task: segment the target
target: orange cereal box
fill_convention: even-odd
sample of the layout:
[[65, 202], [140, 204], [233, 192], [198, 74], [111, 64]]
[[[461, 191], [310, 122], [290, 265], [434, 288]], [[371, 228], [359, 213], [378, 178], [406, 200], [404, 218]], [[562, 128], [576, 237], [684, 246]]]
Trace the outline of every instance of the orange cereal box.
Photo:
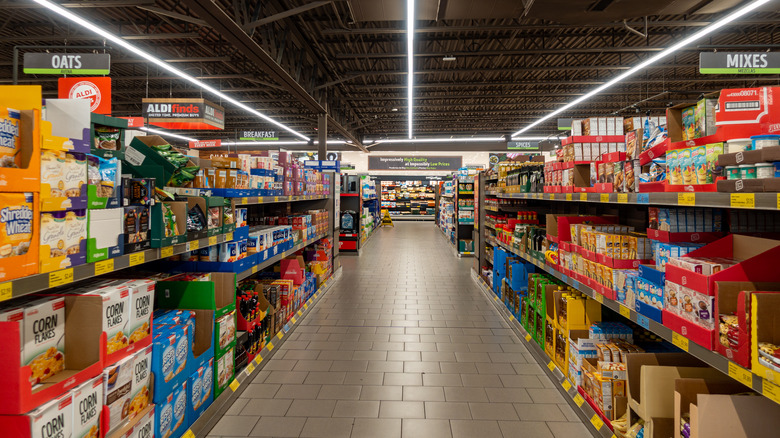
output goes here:
[[21, 166], [21, 157], [20, 153], [21, 149], [20, 133], [21, 129], [21, 116], [19, 110], [4, 107], [0, 107], [0, 167], [4, 167], [17, 168]]
[[34, 197], [32, 193], [0, 193], [0, 258], [4, 258], [28, 254], [27, 253], [30, 247], [33, 235], [34, 213]]

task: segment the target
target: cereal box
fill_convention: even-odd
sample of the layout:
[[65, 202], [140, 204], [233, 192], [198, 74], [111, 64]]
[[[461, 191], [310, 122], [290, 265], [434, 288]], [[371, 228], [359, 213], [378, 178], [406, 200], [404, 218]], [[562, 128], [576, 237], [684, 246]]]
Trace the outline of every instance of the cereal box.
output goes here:
[[73, 399], [71, 393], [67, 393], [41, 406], [28, 414], [31, 419], [31, 438], [71, 438], [73, 429]]
[[[65, 220], [67, 212], [53, 212], [49, 213], [41, 213], [40, 227], [40, 243], [41, 247], [48, 247], [49, 253], [48, 257], [53, 258], [62, 257], [66, 255], [65, 229]], [[45, 253], [41, 253], [42, 258], [46, 257]]]
[[129, 338], [129, 343], [132, 344], [145, 338], [151, 334], [151, 318], [154, 301], [155, 282], [150, 280], [139, 279], [137, 280], [127, 280], [122, 282], [130, 289], [131, 297], [130, 316], [128, 332], [130, 333]]
[[128, 415], [130, 402], [130, 393], [132, 388], [133, 378], [133, 367], [134, 361], [132, 355], [103, 370], [103, 382], [104, 404], [109, 408], [109, 430], [113, 429], [119, 425]]
[[715, 183], [715, 173], [718, 167], [717, 162], [719, 155], [724, 153], [724, 147], [723, 143], [715, 143], [706, 145], [707, 178], [707, 183]]
[[667, 167], [667, 171], [669, 178], [669, 184], [676, 185], [682, 184], [682, 176], [679, 158], [678, 159], [679, 154], [678, 150], [670, 150], [666, 152]]
[[33, 231], [33, 193], [0, 193], [0, 244], [0, 258], [11, 257], [26, 254], [31, 244]]
[[174, 388], [161, 402], [156, 404], [155, 409], [155, 418], [156, 422], [155, 433], [155, 437], [165, 438], [173, 435], [180, 436], [176, 432], [182, 427], [186, 427], [185, 421], [186, 415], [187, 393], [187, 383], [186, 380]]
[[20, 307], [12, 308], [0, 310], [0, 322], [9, 322], [13, 321], [18, 323], [18, 326], [20, 337], [19, 351], [20, 357], [23, 361], [24, 347], [24, 308]]
[[24, 316], [24, 346], [23, 365], [30, 366], [31, 372], [30, 381], [34, 384], [40, 383], [55, 375], [64, 369], [64, 360], [65, 350], [64, 346], [65, 324], [65, 303], [64, 298], [57, 298], [51, 299], [47, 298], [26, 306]]
[[683, 135], [682, 140], [692, 140], [696, 138], [695, 119], [695, 106], [691, 106], [682, 109]]
[[128, 288], [115, 285], [110, 285], [95, 291], [102, 297], [103, 309], [103, 330], [107, 337], [107, 353], [110, 354], [129, 346], [127, 334], [130, 314], [130, 293]]
[[65, 197], [65, 181], [66, 153], [63, 151], [43, 150], [41, 154], [41, 186], [48, 185], [50, 190], [49, 196], [53, 197]]
[[85, 154], [75, 153], [66, 153], [63, 170], [63, 186], [64, 196], [69, 197], [77, 197], [82, 195], [81, 189], [83, 185], [87, 183], [87, 163]]
[[87, 215], [86, 209], [79, 209], [65, 212], [65, 220], [63, 225], [64, 239], [65, 255], [73, 255], [81, 252], [81, 241], [87, 239]]
[[214, 359], [212, 357], [207, 363], [197, 369], [189, 378], [189, 399], [188, 406], [191, 418], [197, 418], [211, 404], [213, 388], [213, 375], [214, 371], [213, 364]]
[[21, 118], [19, 110], [8, 108], [0, 108], [0, 167], [4, 167], [17, 168], [21, 166], [21, 156], [19, 152], [21, 151], [20, 134]]
[[215, 372], [217, 380], [217, 387], [224, 389], [229, 384], [233, 377], [234, 371], [234, 349], [231, 348], [222, 356], [216, 360], [216, 367]]
[[699, 146], [697, 147], [691, 148], [691, 156], [693, 167], [695, 171], [695, 175], [696, 184], [706, 184], [708, 175], [707, 148], [704, 146]]
[[146, 408], [149, 404], [150, 394], [150, 380], [152, 365], [152, 355], [153, 347], [149, 346], [133, 355], [133, 383], [130, 395], [130, 402], [128, 416], [133, 418]]
[[231, 345], [235, 340], [235, 312], [231, 312], [225, 315], [224, 315], [216, 320], [216, 325], [218, 329], [217, 333], [218, 337], [217, 341], [219, 350], [222, 350]]
[[155, 414], [154, 409], [151, 409], [144, 417], [140, 419], [134, 428], [132, 433], [131, 438], [154, 438]]
[[73, 438], [99, 438], [100, 416], [102, 412], [103, 400], [103, 386], [102, 377], [99, 376], [80, 385], [71, 391], [73, 399]]

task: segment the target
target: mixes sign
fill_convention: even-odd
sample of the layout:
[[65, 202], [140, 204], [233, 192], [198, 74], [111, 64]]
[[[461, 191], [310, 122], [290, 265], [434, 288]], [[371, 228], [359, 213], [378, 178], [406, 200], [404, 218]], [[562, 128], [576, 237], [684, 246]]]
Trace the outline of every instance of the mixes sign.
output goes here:
[[775, 74], [780, 73], [780, 52], [705, 52], [700, 54], [700, 73], [705, 74]]
[[192, 130], [219, 130], [224, 129], [225, 113], [223, 108], [204, 99], [194, 98], [184, 98], [154, 99], [150, 98], [142, 100], [143, 114], [149, 124], [171, 129]]
[[396, 156], [370, 156], [368, 158], [368, 170], [394, 170], [417, 171], [437, 170], [442, 171], [453, 171], [462, 167], [462, 156], [412, 156], [408, 157]]

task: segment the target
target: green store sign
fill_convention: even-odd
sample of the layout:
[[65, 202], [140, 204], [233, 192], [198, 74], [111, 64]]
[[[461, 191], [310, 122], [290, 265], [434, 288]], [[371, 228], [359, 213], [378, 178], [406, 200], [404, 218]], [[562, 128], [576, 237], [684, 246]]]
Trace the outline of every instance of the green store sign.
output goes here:
[[707, 52], [705, 53], [700, 53], [700, 73], [705, 74], [776, 74], [780, 73], [780, 52]]

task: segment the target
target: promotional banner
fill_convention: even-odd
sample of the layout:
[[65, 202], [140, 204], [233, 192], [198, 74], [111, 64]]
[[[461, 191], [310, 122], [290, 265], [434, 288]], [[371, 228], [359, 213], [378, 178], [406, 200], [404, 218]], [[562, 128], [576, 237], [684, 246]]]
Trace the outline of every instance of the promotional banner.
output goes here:
[[462, 156], [411, 156], [407, 157], [397, 156], [377, 156], [369, 155], [368, 160], [368, 170], [393, 170], [416, 171], [436, 170], [445, 171], [453, 171], [462, 167]]
[[143, 114], [149, 124], [169, 129], [186, 130], [224, 130], [225, 113], [224, 108], [201, 98], [146, 98], [142, 100]]
[[189, 141], [189, 148], [193, 149], [210, 148], [216, 148], [221, 147], [221, 139], [212, 139], [214, 140], [209, 140]]
[[85, 77], [81, 78], [58, 78], [58, 97], [61, 99], [87, 99], [91, 101], [90, 111], [100, 114], [111, 114], [111, 78], [107, 77]]
[[780, 73], [780, 52], [761, 52], [757, 53], [739, 52], [706, 52], [700, 54], [700, 73], [705, 74], [776, 74]]
[[110, 73], [110, 54], [91, 54], [55, 53], [25, 53], [23, 60], [23, 72], [27, 74], [62, 74], [106, 75]]

